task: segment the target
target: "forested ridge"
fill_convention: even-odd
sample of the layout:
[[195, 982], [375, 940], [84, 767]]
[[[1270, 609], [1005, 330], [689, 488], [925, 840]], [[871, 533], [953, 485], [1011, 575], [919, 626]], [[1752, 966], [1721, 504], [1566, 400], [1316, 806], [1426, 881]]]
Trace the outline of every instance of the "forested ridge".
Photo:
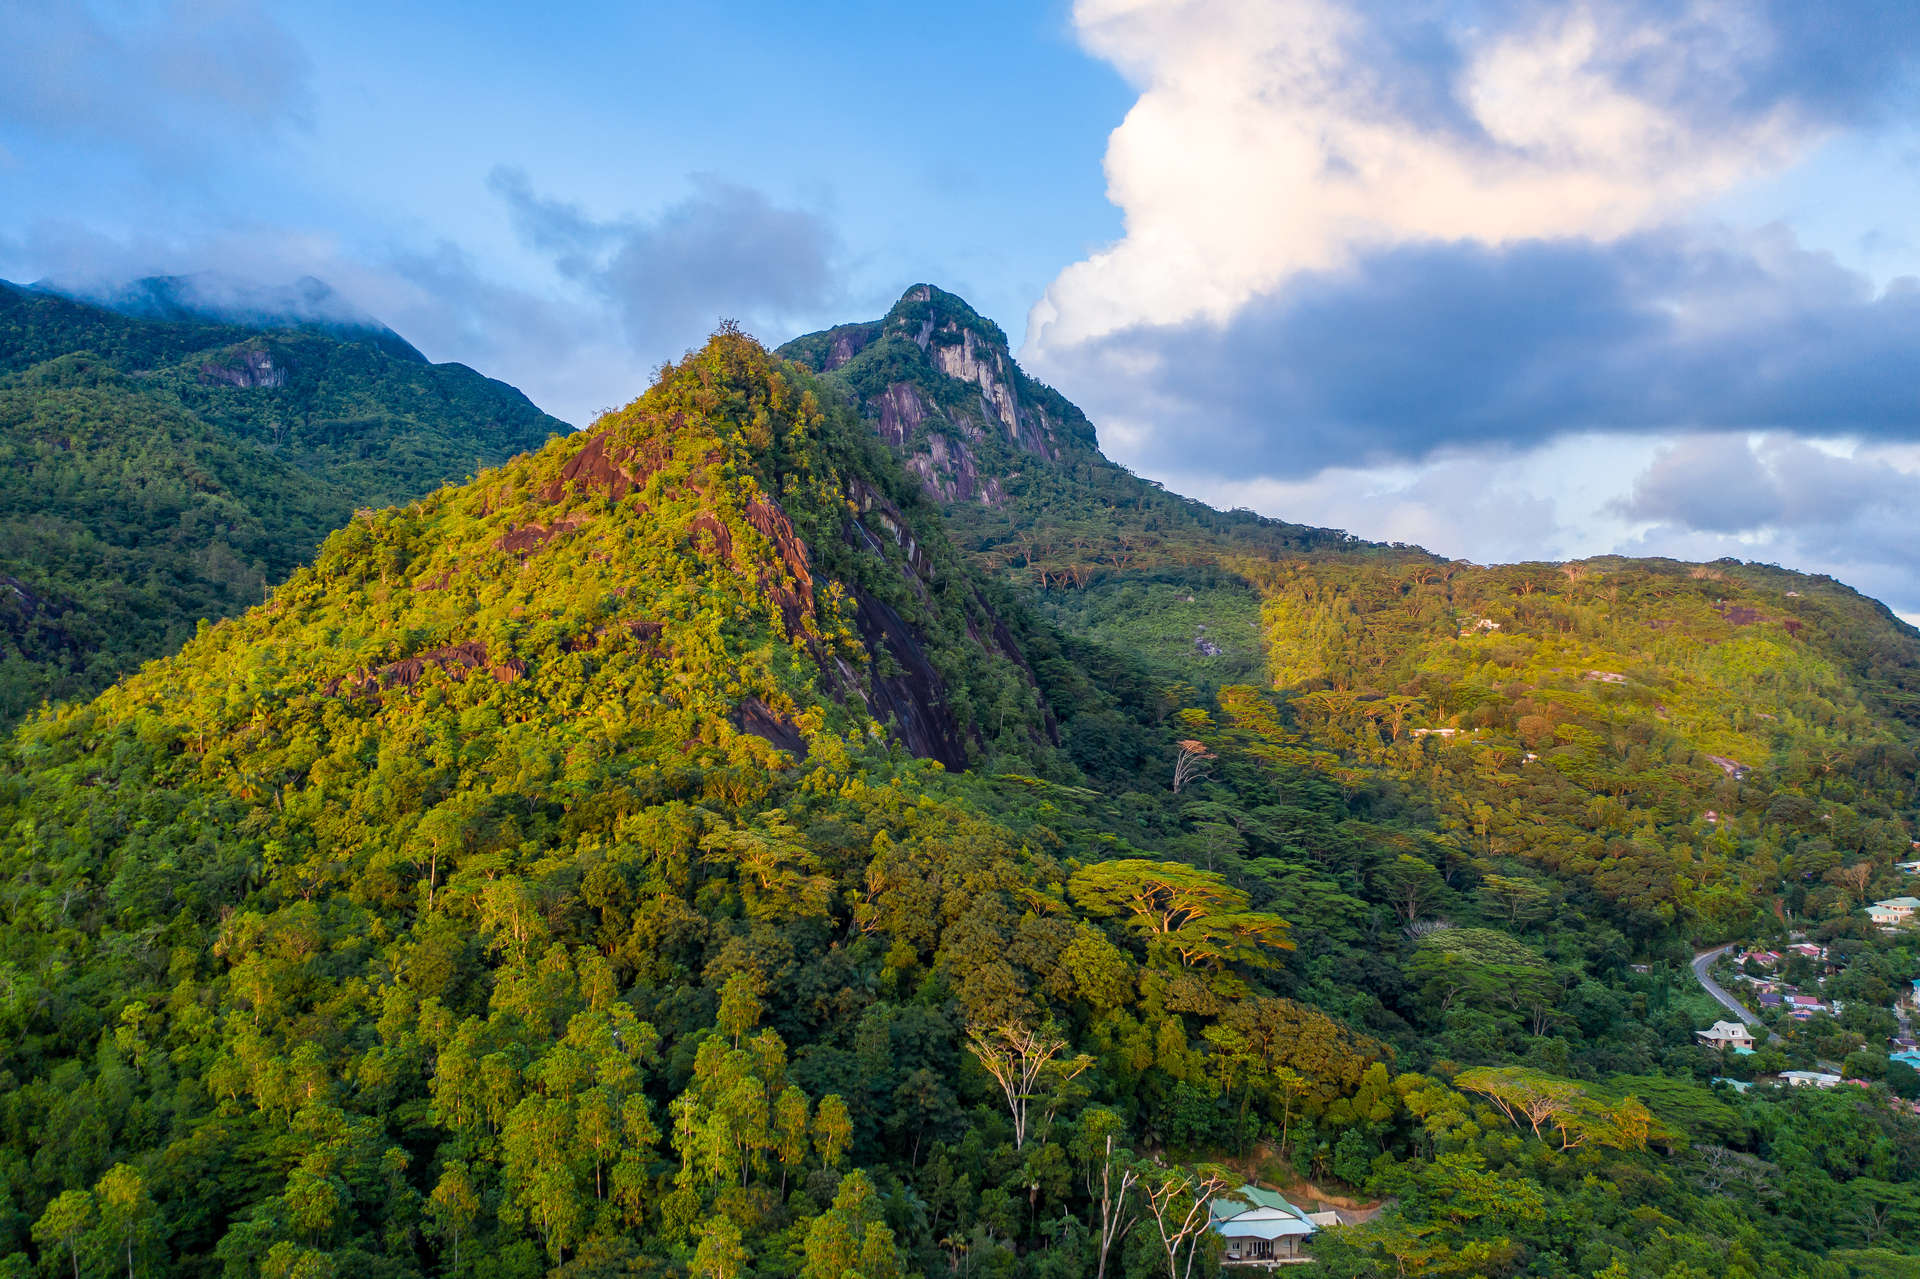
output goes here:
[[[1858, 903], [1896, 889], [1913, 834], [1912, 633], [1839, 585], [1758, 568], [1612, 562], [1483, 570], [1273, 522], [1196, 514], [1106, 463], [1060, 402], [1021, 380], [1003, 417], [988, 386], [975, 425], [1005, 432], [999, 503], [944, 492], [876, 413], [874, 394], [922, 378], [952, 419], [975, 403], [932, 380], [993, 363], [932, 289], [904, 300], [894, 348], [803, 338], [793, 365], [728, 329], [590, 429], [398, 508], [359, 513], [261, 603], [85, 703], [31, 717], [12, 737], [0, 777], [0, 1273], [259, 1275], [1201, 1275], [1218, 1263], [1204, 1200], [1249, 1178], [1368, 1220], [1316, 1233], [1310, 1274], [1647, 1278], [1912, 1275], [1920, 1265], [1920, 1078], [1885, 1053], [1892, 998], [1920, 969], [1911, 935], [1868, 928]], [[1822, 943], [1849, 1002], [1744, 1063], [1695, 1044], [1717, 1014], [1685, 969], [1694, 942], [1786, 940], [1791, 930]], [[1736, 1090], [1722, 1080], [1842, 1056], [1859, 1087]], [[861, 390], [859, 350], [907, 362]], [[1023, 510], [1057, 541], [1020, 555]]]
[[521, 393], [459, 365], [434, 365], [386, 329], [239, 323], [181, 311], [146, 319], [0, 281], [0, 724], [10, 725], [42, 700], [84, 698], [144, 661], [175, 651], [202, 618], [223, 618], [257, 602], [357, 510], [399, 503], [539, 444], [565, 425], [538, 411]]

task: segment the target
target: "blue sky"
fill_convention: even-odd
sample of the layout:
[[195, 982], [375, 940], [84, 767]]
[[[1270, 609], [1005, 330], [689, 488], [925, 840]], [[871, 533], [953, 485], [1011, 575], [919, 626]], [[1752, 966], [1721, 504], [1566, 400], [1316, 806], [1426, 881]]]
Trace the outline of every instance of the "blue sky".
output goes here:
[[896, 5], [283, 5], [264, 0], [0, 0], [0, 276], [103, 286], [148, 273], [209, 271], [264, 284], [314, 273], [436, 357], [473, 363], [576, 423], [639, 392], [652, 369], [730, 315], [769, 340], [881, 311], [906, 285], [925, 278], [961, 293], [1008, 328], [1029, 367], [1088, 408], [1113, 456], [1194, 496], [1482, 560], [1622, 552], [1761, 559], [1828, 572], [1920, 615], [1920, 269], [1920, 9], [1906, 0], [1113, 0], [907, 8]]

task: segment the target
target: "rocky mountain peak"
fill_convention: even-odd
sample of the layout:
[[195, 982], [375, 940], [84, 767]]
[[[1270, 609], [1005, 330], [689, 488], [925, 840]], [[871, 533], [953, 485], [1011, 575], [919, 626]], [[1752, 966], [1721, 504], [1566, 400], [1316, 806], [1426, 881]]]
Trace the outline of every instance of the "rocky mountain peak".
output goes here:
[[1094, 448], [1093, 428], [1075, 407], [1021, 370], [1000, 327], [974, 310], [963, 298], [925, 282], [910, 287], [880, 321], [841, 326], [794, 340], [779, 353], [821, 372], [833, 374], [852, 388], [863, 417], [900, 455], [931, 496], [946, 502], [977, 502], [996, 506], [1005, 500], [1005, 482], [1034, 462], [1056, 463], [1070, 450]]

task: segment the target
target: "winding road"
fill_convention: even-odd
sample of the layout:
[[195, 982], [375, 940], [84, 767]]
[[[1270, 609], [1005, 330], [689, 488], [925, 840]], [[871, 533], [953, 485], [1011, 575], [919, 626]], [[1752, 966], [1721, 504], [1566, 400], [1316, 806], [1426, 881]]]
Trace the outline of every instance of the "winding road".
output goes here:
[[1742, 1023], [1762, 1033], [1763, 1041], [1778, 1040], [1779, 1036], [1764, 1025], [1758, 1017], [1743, 1006], [1708, 974], [1708, 967], [1733, 947], [1726, 945], [1695, 954], [1691, 965], [1695, 978], [1704, 990], [1729, 1011], [1735, 1014]]

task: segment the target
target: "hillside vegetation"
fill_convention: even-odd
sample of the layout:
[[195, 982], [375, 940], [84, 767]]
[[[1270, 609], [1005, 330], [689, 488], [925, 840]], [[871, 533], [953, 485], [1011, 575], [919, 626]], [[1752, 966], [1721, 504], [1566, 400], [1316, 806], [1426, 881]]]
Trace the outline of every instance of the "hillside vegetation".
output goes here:
[[[1604, 697], [1576, 705], [1528, 611], [1509, 607], [1498, 654], [1467, 660], [1432, 613], [1376, 658], [1356, 600], [1409, 599], [1364, 550], [1236, 579], [1265, 593], [1275, 677], [1198, 686], [1117, 615], [1049, 607], [988, 570], [836, 385], [725, 330], [593, 428], [402, 507], [356, 516], [261, 604], [84, 704], [31, 718], [9, 743], [0, 783], [0, 1252], [6, 1272], [261, 1275], [1040, 1276], [1202, 1274], [1219, 1240], [1179, 1225], [1241, 1177], [1392, 1202], [1374, 1222], [1316, 1236], [1316, 1273], [1845, 1279], [1909, 1265], [1920, 1202], [1920, 1125], [1876, 1087], [1731, 1093], [1691, 1034], [1706, 1010], [1685, 971], [1689, 920], [1732, 928], [1738, 910], [1659, 915], [1583, 867], [1485, 838], [1455, 819], [1457, 774], [1398, 756], [1406, 732], [1316, 708], [1361, 686], [1410, 699], [1402, 729], [1453, 724], [1527, 736], [1552, 770], [1608, 766]], [[1891, 734], [1904, 656], [1821, 641], [1855, 605], [1809, 604], [1787, 712], [1867, 746]], [[1704, 658], [1658, 688], [1701, 741], [1665, 766], [1700, 774], [1697, 750], [1762, 740], [1709, 702], [1732, 678]], [[1835, 940], [1895, 972], [1915, 954], [1841, 922]], [[1319, 572], [1351, 602], [1315, 622]], [[1589, 806], [1645, 804], [1594, 781]], [[1860, 662], [1886, 689], [1846, 700]], [[1472, 674], [1508, 701], [1451, 693]], [[1858, 782], [1893, 814], [1891, 786]]]
[[434, 365], [386, 330], [262, 329], [197, 317], [139, 320], [84, 303], [0, 284], [0, 724], [9, 725], [41, 701], [89, 697], [119, 675], [178, 648], [202, 619], [222, 619], [258, 602], [357, 509], [390, 506], [539, 444], [566, 425], [541, 413], [518, 392], [459, 365]]
[[1540, 865], [1596, 887], [1643, 938], [1677, 924], [1701, 936], [1725, 936], [1764, 915], [1792, 921], [1841, 914], [1900, 884], [1893, 863], [1907, 859], [1920, 802], [1914, 695], [1920, 691], [1920, 637], [1876, 604], [1829, 580], [1734, 564], [1714, 566], [1604, 559], [1569, 565], [1346, 567], [1326, 561], [1290, 567], [1264, 579], [1272, 675], [1313, 737], [1359, 767], [1422, 782], [1463, 849], [1495, 865]]

